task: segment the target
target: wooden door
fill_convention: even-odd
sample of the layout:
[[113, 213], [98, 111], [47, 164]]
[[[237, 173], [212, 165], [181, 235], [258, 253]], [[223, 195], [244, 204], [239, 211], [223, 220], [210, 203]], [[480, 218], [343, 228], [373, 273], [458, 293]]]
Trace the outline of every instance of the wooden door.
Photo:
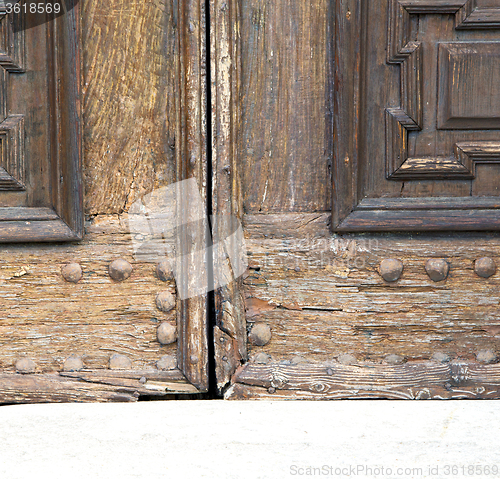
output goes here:
[[[1, 119], [0, 220], [0, 279], [0, 402], [63, 401], [136, 401], [141, 397], [195, 394], [208, 390], [206, 294], [185, 299], [177, 295], [176, 279], [169, 270], [156, 268], [164, 258], [161, 248], [155, 249], [154, 234], [145, 242], [143, 232], [131, 229], [126, 214], [160, 188], [193, 177], [199, 194], [197, 208], [206, 208], [205, 19], [203, 1], [166, 2], [75, 0], [57, 2], [63, 14], [29, 14], [30, 1], [15, 2], [18, 12], [8, 13], [8, 4], [0, 10]], [[189, 243], [204, 248], [203, 234], [189, 236]], [[147, 254], [136, 246], [152, 245]], [[180, 232], [176, 237], [181, 245], [187, 242]]]
[[235, 2], [215, 0], [211, 10], [214, 211], [236, 215], [243, 223], [249, 269], [238, 281], [217, 291], [215, 341], [218, 386], [228, 399], [250, 398], [313, 399], [360, 398], [495, 398], [499, 396], [499, 264], [500, 96], [500, 2], [496, 0], [336, 0], [292, 1], [243, 0]]

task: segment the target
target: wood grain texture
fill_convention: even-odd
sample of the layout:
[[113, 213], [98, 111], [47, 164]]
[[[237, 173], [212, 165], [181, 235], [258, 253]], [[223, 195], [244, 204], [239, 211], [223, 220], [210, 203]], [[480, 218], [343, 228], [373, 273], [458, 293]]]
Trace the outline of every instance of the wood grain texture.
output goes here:
[[[241, 172], [238, 166], [238, 138], [241, 132], [241, 106], [240, 102], [241, 74], [241, 14], [239, 2], [216, 1], [210, 3], [211, 67], [211, 83], [212, 103], [211, 107], [212, 129], [212, 207], [214, 214], [212, 224], [213, 242], [217, 245], [212, 256], [214, 272], [218, 275], [225, 272], [233, 277], [226, 277], [225, 283], [214, 291], [216, 324], [214, 332], [217, 387], [220, 392], [229, 382], [235, 371], [247, 357], [246, 346], [246, 326], [243, 299], [241, 289], [241, 278], [234, 281], [235, 273], [228, 258], [237, 258], [240, 254], [238, 241], [230, 242], [226, 241], [233, 235], [235, 222], [240, 222], [243, 212], [243, 193], [241, 181]], [[217, 254], [222, 248], [225, 254]]]
[[269, 365], [260, 365], [250, 364], [240, 369], [235, 376], [233, 386], [226, 392], [225, 399], [313, 399], [317, 400], [336, 399], [457, 399], [498, 399], [500, 395], [500, 384], [499, 365], [485, 365], [475, 362], [463, 361], [444, 364], [429, 362], [414, 362], [396, 366], [386, 366], [370, 364], [357, 364], [349, 367], [334, 363], [291, 366], [277, 364]]
[[238, 166], [242, 179], [242, 188], [245, 212], [271, 211], [325, 211], [330, 209], [330, 154], [326, 148], [331, 130], [327, 124], [326, 88], [327, 28], [326, 14], [329, 5], [326, 0], [278, 2], [267, 0], [244, 0], [241, 9], [241, 122], [241, 133], [238, 140]]
[[[253, 215], [251, 219], [252, 229], [247, 230], [246, 244], [249, 252], [249, 269], [244, 282], [248, 309], [253, 297], [268, 306], [247, 311], [247, 323], [265, 322], [271, 327], [272, 341], [264, 347], [249, 346], [250, 359], [262, 352], [277, 360], [290, 360], [298, 354], [309, 360], [325, 361], [345, 353], [351, 353], [362, 359], [381, 361], [389, 352], [410, 359], [428, 359], [436, 352], [444, 352], [455, 358], [473, 359], [476, 353], [483, 349], [498, 350], [499, 305], [498, 274], [486, 280], [474, 274], [473, 261], [487, 255], [500, 262], [500, 243], [494, 234], [341, 235], [328, 236], [328, 218], [313, 231], [296, 234], [298, 224], [305, 223], [315, 215], [310, 213], [300, 221], [287, 215], [275, 215], [277, 234], [271, 234], [270, 215]], [[404, 269], [400, 280], [395, 283], [386, 283], [378, 273], [378, 267], [383, 258], [394, 258], [403, 261]], [[445, 259], [450, 265], [450, 273], [446, 281], [436, 284], [426, 275], [424, 264], [430, 257]], [[257, 226], [259, 216], [263, 219], [260, 233]]]
[[136, 0], [125, 2], [118, 0], [104, 3], [93, 0], [82, 0], [84, 103], [85, 119], [84, 132], [85, 154], [84, 170], [85, 186], [85, 212], [90, 215], [123, 213], [137, 199], [155, 188], [171, 183], [175, 177], [175, 156], [177, 119], [176, 98], [179, 93], [176, 83], [177, 65], [179, 50], [177, 28], [177, 2], [165, 0], [147, 2]]
[[[0, 369], [11, 371], [17, 358], [29, 356], [38, 364], [40, 372], [59, 371], [65, 359], [72, 353], [82, 355], [86, 366], [92, 368], [107, 368], [110, 355], [117, 353], [127, 355], [133, 362], [134, 368], [153, 368], [163, 354], [176, 355], [177, 345], [161, 346], [156, 339], [156, 329], [161, 320], [176, 324], [176, 310], [164, 314], [154, 306], [157, 292], [167, 289], [175, 295], [175, 282], [164, 283], [155, 277], [155, 263], [135, 261], [132, 256], [132, 242], [124, 222], [116, 217], [100, 217], [87, 227], [86, 241], [77, 245], [4, 245], [0, 257], [0, 345]], [[120, 283], [112, 281], [108, 273], [108, 265], [116, 258], [127, 258], [135, 268], [130, 279]], [[61, 275], [61, 266], [75, 261], [83, 267], [83, 279], [77, 284], [65, 282]]]

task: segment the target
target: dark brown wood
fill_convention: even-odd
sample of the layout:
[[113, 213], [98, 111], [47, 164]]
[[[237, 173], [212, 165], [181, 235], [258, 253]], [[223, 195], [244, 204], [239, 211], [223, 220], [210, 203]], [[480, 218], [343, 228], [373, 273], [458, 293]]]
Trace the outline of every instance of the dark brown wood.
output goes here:
[[[0, 125], [0, 139], [2, 146], [2, 157], [0, 161], [0, 204], [3, 211], [17, 210], [17, 216], [23, 216], [24, 223], [9, 220], [11, 214], [1, 217], [0, 242], [53, 241], [74, 241], [83, 238], [82, 145], [80, 9], [75, 0], [68, 13], [35, 28], [23, 29], [24, 14], [8, 14], [0, 12], [0, 64], [2, 68], [1, 88], [2, 118]], [[31, 216], [34, 207], [50, 209], [54, 214], [43, 218], [38, 215]]]
[[[205, 2], [201, 0], [189, 0], [177, 4], [178, 52], [176, 71], [177, 113], [175, 178], [177, 182], [192, 178], [196, 179], [200, 196], [205, 206], [202, 212], [196, 211], [200, 215], [206, 215], [207, 183], [207, 116], [206, 25]], [[176, 236], [177, 268], [185, 282], [205, 281], [207, 285], [206, 292], [187, 299], [178, 299], [178, 366], [189, 381], [201, 391], [208, 391], [207, 309], [208, 274], [189, 262], [189, 254], [193, 251], [204, 251], [208, 245], [207, 230], [200, 222], [198, 228], [185, 228]], [[199, 209], [199, 205], [192, 205], [187, 197], [177, 198], [176, 224], [193, 213], [193, 208]]]
[[[499, 127], [497, 111], [500, 106], [500, 96], [494, 77], [498, 76], [498, 57], [500, 53], [496, 9], [476, 1], [454, 1], [394, 0], [379, 3], [347, 0], [338, 4], [337, 15], [336, 113], [338, 118], [336, 138], [333, 227], [336, 231], [469, 230], [499, 229], [497, 209], [479, 211], [482, 199], [481, 186], [475, 183], [483, 181], [484, 175], [477, 178], [478, 165], [499, 163]], [[369, 212], [362, 206], [366, 199], [403, 197], [407, 198], [408, 207], [405, 212], [389, 211], [385, 208]], [[419, 213], [410, 213], [412, 200], [417, 202], [423, 197], [428, 197], [427, 207]], [[448, 208], [436, 212], [432, 198], [440, 203], [439, 197], [453, 197]], [[454, 204], [461, 198], [468, 198], [456, 212]], [[346, 86], [345, 78], [355, 78], [352, 86]], [[377, 15], [371, 13], [376, 7]], [[381, 47], [386, 42], [387, 50]]]

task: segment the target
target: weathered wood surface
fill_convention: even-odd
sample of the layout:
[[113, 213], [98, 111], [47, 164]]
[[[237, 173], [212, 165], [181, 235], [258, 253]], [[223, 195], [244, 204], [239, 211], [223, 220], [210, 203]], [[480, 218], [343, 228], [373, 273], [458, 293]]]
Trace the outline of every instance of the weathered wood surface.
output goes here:
[[[38, 364], [40, 372], [59, 371], [65, 359], [72, 353], [82, 355], [87, 368], [107, 368], [110, 355], [115, 353], [124, 354], [132, 360], [135, 369], [153, 368], [162, 355], [176, 355], [177, 345], [161, 346], [156, 339], [156, 328], [162, 320], [176, 324], [176, 309], [166, 314], [155, 307], [155, 294], [166, 289], [175, 295], [175, 285], [173, 281], [165, 283], [155, 277], [155, 262], [134, 261], [131, 237], [123, 220], [118, 217], [98, 217], [88, 224], [85, 240], [79, 244], [39, 245], [4, 245], [0, 254], [0, 369], [11, 371], [17, 358], [29, 356]], [[108, 268], [111, 261], [118, 258], [124, 258], [130, 261], [134, 269], [130, 278], [119, 284], [109, 277]], [[84, 278], [77, 284], [68, 283], [61, 277], [61, 266], [71, 262], [81, 263]]]
[[364, 399], [375, 398], [398, 399], [474, 399], [485, 398], [496, 399], [500, 398], [500, 365], [486, 365], [475, 362], [464, 361], [448, 363], [426, 362], [412, 362], [394, 366], [364, 363], [347, 366], [330, 361], [324, 364], [285, 365], [277, 363], [267, 365], [249, 364], [241, 368], [232, 379], [234, 383], [226, 393], [226, 399], [247, 399], [258, 398], [281, 399]]
[[[328, 219], [324, 217], [321, 225], [313, 213], [302, 217], [284, 215], [254, 215], [243, 219], [247, 227], [246, 246], [249, 253], [249, 269], [243, 284], [247, 302], [247, 321], [251, 323], [263, 321], [269, 324], [273, 335], [270, 343], [262, 347], [249, 345], [250, 358], [262, 351], [276, 360], [288, 360], [298, 353], [308, 359], [325, 360], [343, 353], [352, 353], [360, 359], [380, 360], [390, 352], [409, 359], [428, 359], [436, 352], [444, 352], [455, 358], [473, 359], [478, 351], [484, 349], [497, 350], [500, 333], [500, 315], [497, 307], [500, 302], [500, 281], [498, 273], [487, 279], [481, 278], [474, 273], [474, 260], [489, 255], [499, 264], [500, 259], [500, 242], [494, 234], [346, 235], [328, 236]], [[386, 283], [378, 273], [378, 266], [384, 257], [402, 260], [404, 268], [401, 278], [396, 283]], [[429, 278], [423, 266], [430, 257], [444, 259], [450, 263], [450, 274], [444, 282], [435, 283]], [[300, 235], [300, 227], [305, 223], [311, 229]], [[272, 218], [276, 225], [273, 233]]]
[[179, 370], [175, 369], [170, 371], [142, 370], [126, 371], [87, 370], [76, 372], [67, 372], [44, 374], [31, 374], [27, 375], [12, 373], [0, 373], [0, 403], [59, 402], [92, 402], [101, 401], [124, 402], [136, 402], [140, 396], [166, 396], [174, 394], [193, 394], [199, 392], [197, 388], [190, 384]]
[[146, 2], [141, 0], [101, 2], [94, 0], [82, 0], [84, 103], [84, 146], [85, 212], [90, 215], [122, 213], [138, 198], [155, 188], [173, 182], [175, 175], [175, 159], [177, 116], [176, 98], [179, 94], [176, 79], [178, 54], [176, 22], [177, 14], [176, 2], [165, 0]]
[[330, 209], [331, 183], [330, 171], [331, 155], [325, 148], [331, 133], [326, 124], [327, 70], [327, 18], [328, 4], [327, 0], [276, 2], [265, 0], [242, 1], [241, 14], [241, 129], [239, 137], [238, 165], [242, 180], [242, 190], [246, 212], [271, 211], [325, 211]]

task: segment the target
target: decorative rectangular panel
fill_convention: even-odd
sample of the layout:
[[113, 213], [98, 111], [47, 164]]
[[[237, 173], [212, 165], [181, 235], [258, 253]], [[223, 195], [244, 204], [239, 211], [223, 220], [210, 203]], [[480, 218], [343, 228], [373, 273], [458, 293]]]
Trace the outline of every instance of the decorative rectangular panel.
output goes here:
[[74, 5], [68, 4], [66, 13], [53, 20], [48, 17], [46, 22], [40, 21], [26, 29], [25, 13], [8, 13], [4, 5], [0, 5], [0, 242], [51, 241], [72, 241], [82, 239], [83, 229], [81, 158], [80, 65], [78, 0], [72, 0]]
[[500, 49], [498, 43], [470, 43], [461, 42], [457, 43], [439, 43], [439, 77], [440, 85], [438, 107], [438, 129], [500, 129], [500, 89], [497, 84], [500, 78]]
[[500, 228], [499, 197], [490, 198], [486, 207], [481, 182], [477, 175], [478, 165], [495, 165], [494, 175], [500, 180], [500, 28], [500, 1], [493, 7], [480, 1], [466, 0], [348, 0], [337, 5], [336, 66], [336, 136], [333, 228], [339, 231], [388, 230], [484, 230]]

